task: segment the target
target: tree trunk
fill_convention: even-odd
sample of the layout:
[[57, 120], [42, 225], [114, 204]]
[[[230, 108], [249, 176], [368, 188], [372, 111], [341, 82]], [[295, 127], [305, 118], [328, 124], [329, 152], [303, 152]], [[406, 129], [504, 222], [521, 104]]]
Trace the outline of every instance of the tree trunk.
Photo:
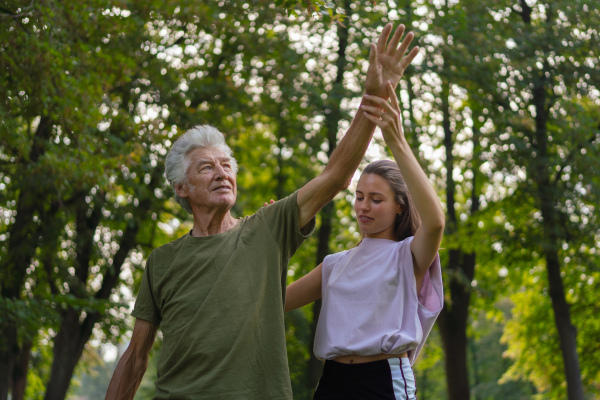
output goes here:
[[[68, 390], [74, 370], [81, 356], [86, 343], [90, 338], [95, 324], [101, 316], [95, 311], [89, 313], [82, 323], [79, 322], [80, 312], [70, 308], [63, 313], [59, 330], [54, 340], [53, 359], [50, 378], [46, 390], [45, 400], [60, 400], [64, 399]], [[138, 223], [133, 222], [126, 229], [121, 239], [119, 248], [113, 259], [113, 268], [109, 268], [104, 275], [102, 286], [94, 297], [98, 299], [108, 299], [113, 289], [117, 285], [122, 267], [130, 251], [136, 244], [136, 238], [139, 227]], [[151, 210], [150, 202], [147, 200], [140, 203], [140, 210]], [[150, 212], [146, 211], [139, 215], [140, 220], [145, 219]], [[151, 186], [156, 177], [152, 178]], [[90, 218], [94, 218], [93, 212]]]
[[[34, 176], [25, 176], [20, 184], [20, 193], [17, 201], [15, 221], [8, 229], [9, 235], [5, 262], [1, 271], [0, 288], [3, 301], [18, 301], [26, 276], [26, 272], [39, 241], [34, 217], [43, 209], [43, 204], [38, 195], [39, 180]], [[18, 344], [17, 329], [19, 322], [10, 310], [0, 309], [2, 335], [0, 335], [0, 400], [8, 399], [8, 391], [13, 385], [14, 369], [19, 359], [24, 357]], [[45, 152], [45, 147], [52, 131], [52, 123], [48, 117], [42, 117], [35, 132], [31, 147], [29, 159], [23, 162], [23, 167], [35, 165]]]
[[18, 357], [19, 351], [17, 340], [17, 336], [16, 325], [2, 316], [3, 319], [2, 324], [2, 335], [4, 339], [1, 343], [2, 345], [0, 355], [0, 400], [7, 400], [10, 387], [11, 389], [15, 361]]
[[[343, 75], [348, 63], [346, 56], [346, 49], [348, 45], [348, 35], [349, 23], [342, 26], [338, 25], [337, 30], [339, 42], [338, 53], [338, 57], [336, 61], [337, 72], [335, 81], [328, 102], [329, 106], [324, 110], [327, 117], [325, 121], [329, 148], [328, 152], [329, 159], [337, 144], [337, 133], [339, 123], [342, 117], [340, 108], [341, 102], [344, 97]], [[307, 365], [306, 380], [309, 396], [314, 391], [322, 373], [323, 363], [315, 357], [313, 350], [316, 328], [321, 308], [321, 300], [317, 300], [313, 305], [313, 319], [311, 325], [311, 336], [309, 352], [310, 358]], [[322, 263], [324, 258], [330, 253], [329, 243], [332, 229], [332, 223], [335, 207], [333, 202], [329, 202], [321, 211], [321, 226], [319, 232], [319, 237], [316, 261], [316, 265]], [[351, 1], [345, 0], [343, 4], [346, 16], [351, 16], [352, 12], [350, 7]]]
[[[318, 300], [313, 303], [313, 319], [311, 323], [311, 338], [309, 351], [310, 353], [310, 358], [307, 365], [307, 370], [306, 379], [309, 395], [315, 389], [323, 370], [323, 363], [315, 357], [313, 350], [317, 324], [320, 314], [322, 300]], [[333, 215], [335, 207], [333, 202], [328, 202], [321, 211], [321, 226], [319, 231], [319, 235], [316, 264], [319, 265], [327, 255], [331, 253], [329, 245], [330, 235], [331, 237]]]
[[547, 152], [547, 137], [546, 124], [547, 112], [545, 107], [544, 90], [534, 90], [534, 100], [537, 109], [536, 122], [536, 138], [539, 156], [535, 161], [535, 178], [541, 202], [542, 228], [542, 238], [544, 249], [544, 255], [548, 275], [549, 291], [553, 309], [555, 322], [558, 332], [567, 386], [568, 400], [579, 400], [584, 398], [584, 394], [577, 351], [576, 330], [571, 322], [570, 307], [566, 300], [562, 278], [560, 272], [560, 262], [558, 253], [559, 243], [559, 233], [563, 228], [555, 206], [557, 202], [556, 195], [557, 189], [549, 177], [548, 166], [546, 162]]
[[70, 308], [62, 314], [59, 331], [54, 339], [53, 360], [49, 382], [46, 389], [45, 400], [61, 400], [65, 399], [75, 367], [82, 354], [84, 348], [91, 335], [95, 322], [100, 318], [98, 313], [89, 313], [81, 326], [79, 320], [80, 312]]
[[468, 312], [471, 292], [470, 283], [473, 278], [475, 259], [474, 254], [464, 254], [459, 250], [449, 250], [449, 262], [445, 268], [450, 294], [450, 302], [446, 303], [438, 319], [438, 325], [441, 335], [445, 358], [447, 391], [449, 400], [466, 400], [470, 398], [470, 392], [468, 368], [467, 353], [468, 340], [467, 335]]
[[[468, 400], [470, 396], [469, 378], [467, 352], [468, 341], [467, 334], [468, 313], [471, 293], [471, 282], [474, 276], [475, 262], [475, 253], [464, 253], [460, 248], [449, 250], [448, 264], [444, 268], [450, 294], [450, 301], [445, 304], [438, 321], [445, 357], [445, 365], [448, 400]], [[447, 215], [446, 234], [451, 235], [455, 233], [457, 228], [457, 220], [454, 195], [456, 183], [453, 178], [454, 160], [452, 152], [454, 141], [450, 121], [449, 90], [451, 84], [444, 78], [442, 85], [442, 108], [444, 135], [446, 179], [446, 195]], [[476, 171], [474, 170], [473, 190], [472, 197], [477, 198]], [[479, 203], [475, 200], [471, 205], [471, 212], [477, 211]], [[472, 169], [478, 165], [477, 156], [474, 152]], [[474, 135], [474, 147], [478, 142], [478, 136]]]
[[32, 340], [24, 342], [15, 366], [13, 373], [11, 400], [23, 400], [27, 381], [28, 366], [31, 356]]
[[[577, 351], [576, 331], [571, 321], [569, 305], [566, 300], [562, 278], [560, 272], [560, 261], [558, 253], [561, 237], [564, 237], [564, 230], [556, 207], [559, 201], [557, 193], [559, 189], [550, 177], [548, 158], [548, 132], [547, 128], [550, 109], [554, 101], [547, 94], [552, 91], [552, 83], [549, 77], [549, 66], [545, 64], [539, 75], [533, 79], [533, 103], [536, 109], [535, 122], [535, 142], [534, 147], [537, 151], [536, 157], [532, 159], [532, 169], [531, 174], [537, 186], [542, 218], [542, 231], [543, 252], [547, 268], [549, 284], [549, 292], [554, 313], [554, 318], [558, 333], [567, 385], [568, 400], [579, 400], [584, 398], [584, 393]], [[531, 13], [531, 9], [525, 2], [521, 1], [524, 16]], [[547, 21], [548, 25], [552, 22], [552, 14], [548, 13]], [[524, 23], [531, 23], [523, 17]]]
[[583, 383], [582, 385], [577, 349], [576, 336], [576, 330], [571, 322], [570, 311], [570, 307], [565, 298], [563, 283], [560, 273], [560, 267], [558, 253], [555, 249], [554, 251], [548, 251], [545, 255], [549, 282], [550, 296], [554, 313], [554, 317], [558, 332], [560, 341], [560, 345], [563, 358], [565, 374], [567, 383], [568, 400], [584, 399]]

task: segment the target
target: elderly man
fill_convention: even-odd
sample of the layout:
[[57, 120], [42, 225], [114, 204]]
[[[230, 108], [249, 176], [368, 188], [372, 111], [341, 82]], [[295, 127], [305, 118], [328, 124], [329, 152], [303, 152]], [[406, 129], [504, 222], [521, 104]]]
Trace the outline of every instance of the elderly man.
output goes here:
[[[175, 190], [175, 198], [193, 217], [193, 228], [188, 234], [153, 251], [149, 256], [133, 313], [136, 320], [130, 344], [117, 365], [107, 393], [107, 399], [132, 399], [146, 369], [150, 351], [159, 325], [163, 333], [163, 345], [158, 364], [155, 399], [292, 399], [285, 344], [283, 308], [289, 259], [312, 230], [316, 213], [341, 190], [347, 187], [367, 148], [375, 128], [359, 108], [348, 131], [337, 147], [323, 172], [293, 194], [247, 217], [236, 219], [229, 213], [236, 200], [236, 162], [221, 133], [209, 126], [201, 126], [190, 130], [175, 142], [168, 154], [166, 164], [167, 178]], [[406, 68], [418, 52], [416, 46], [404, 57], [413, 36], [410, 32], [398, 47], [405, 29], [401, 24], [386, 47], [392, 27], [389, 23], [384, 28], [377, 45], [371, 45], [370, 62], [365, 85], [366, 94], [387, 97], [385, 85], [389, 80], [395, 88]]]

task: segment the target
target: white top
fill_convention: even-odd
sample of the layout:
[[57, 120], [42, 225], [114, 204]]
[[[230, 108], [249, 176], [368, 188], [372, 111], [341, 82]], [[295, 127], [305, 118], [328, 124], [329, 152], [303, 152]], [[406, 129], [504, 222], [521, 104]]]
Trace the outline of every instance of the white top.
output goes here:
[[322, 307], [316, 331], [314, 350], [316, 357], [322, 360], [353, 354], [358, 355], [396, 354], [408, 351], [412, 366], [443, 306], [443, 289], [439, 256], [435, 257], [424, 278], [418, 297], [410, 247], [413, 237], [409, 237], [401, 242], [391, 240], [366, 238], [355, 248], [328, 256], [324, 259], [322, 269]]

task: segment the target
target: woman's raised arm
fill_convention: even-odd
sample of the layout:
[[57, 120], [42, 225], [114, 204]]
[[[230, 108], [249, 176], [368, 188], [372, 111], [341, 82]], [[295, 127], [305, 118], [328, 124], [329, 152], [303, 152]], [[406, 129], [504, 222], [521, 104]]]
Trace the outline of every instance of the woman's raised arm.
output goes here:
[[401, 113], [398, 100], [392, 86], [388, 83], [387, 87], [390, 97], [390, 102], [378, 97], [368, 96], [369, 101], [375, 103], [378, 107], [362, 106], [366, 113], [366, 117], [380, 127], [386, 144], [390, 149], [399, 168], [405, 180], [411, 196], [421, 219], [421, 224], [414, 236], [411, 246], [418, 288], [425, 273], [435, 258], [442, 239], [445, 222], [445, 217], [439, 200], [431, 183], [415, 157], [404, 135], [401, 122]]

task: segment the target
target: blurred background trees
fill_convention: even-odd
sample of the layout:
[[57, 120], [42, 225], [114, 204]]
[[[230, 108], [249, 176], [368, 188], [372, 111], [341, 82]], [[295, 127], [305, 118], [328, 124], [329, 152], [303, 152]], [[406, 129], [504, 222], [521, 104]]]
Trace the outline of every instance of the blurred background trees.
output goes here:
[[[163, 176], [163, 158], [177, 136], [194, 125], [209, 122], [224, 132], [239, 161], [239, 197], [233, 212], [239, 216], [254, 212], [267, 199], [284, 197], [318, 174], [348, 126], [359, 102], [370, 42], [375, 41], [385, 22], [402, 23], [415, 32], [421, 52], [398, 87], [407, 138], [437, 190], [447, 213], [447, 229], [440, 253], [446, 287], [446, 307], [415, 368], [421, 399], [595, 399], [600, 391], [600, 321], [598, 311], [600, 232], [598, 212], [600, 186], [599, 11], [593, 1], [432, 1], [428, 0], [301, 2], [87, 0], [78, 2], [3, 0], [0, 9], [0, 399], [102, 399], [119, 350], [125, 347], [133, 322], [129, 316], [146, 257], [150, 250], [187, 232], [191, 218], [170, 200], [171, 192]], [[289, 282], [312, 270], [325, 255], [353, 246], [360, 237], [352, 216], [353, 187], [342, 193], [320, 213], [316, 232], [291, 261]], [[311, 355], [318, 304], [286, 314], [288, 353], [295, 399], [311, 398], [321, 365]], [[136, 398], [150, 398], [153, 392], [153, 359]], [[388, 156], [378, 133], [364, 162]], [[152, 357], [160, 352], [160, 333]]]

